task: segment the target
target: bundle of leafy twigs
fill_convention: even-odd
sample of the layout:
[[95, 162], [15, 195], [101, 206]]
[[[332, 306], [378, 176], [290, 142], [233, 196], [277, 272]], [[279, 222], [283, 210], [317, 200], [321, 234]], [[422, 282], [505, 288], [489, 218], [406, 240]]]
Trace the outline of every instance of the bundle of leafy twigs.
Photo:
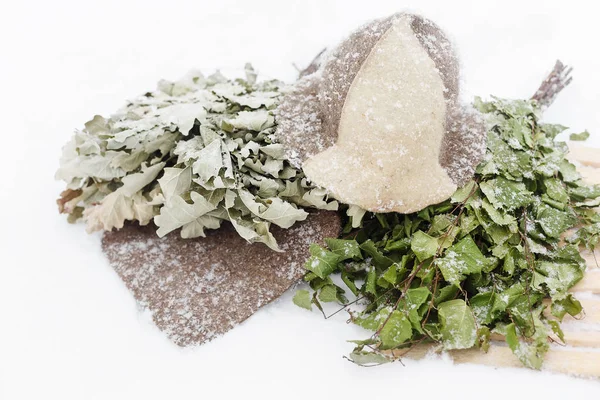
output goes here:
[[[449, 200], [414, 214], [366, 214], [359, 229], [352, 229], [351, 219], [341, 239], [328, 239], [326, 247], [312, 245], [305, 278], [313, 291], [299, 290], [293, 299], [296, 304], [309, 309], [314, 305], [322, 311], [321, 302], [336, 302], [349, 312], [351, 322], [374, 332], [368, 339], [355, 341], [356, 347], [349, 357], [358, 364], [377, 364], [392, 361], [389, 350], [408, 348], [419, 342], [436, 342], [446, 350], [476, 347], [487, 350], [492, 332], [503, 335], [517, 358], [528, 367], [539, 368], [548, 349], [549, 332], [564, 340], [559, 323], [567, 313], [574, 316], [581, 312], [581, 304], [567, 291], [584, 276], [585, 263], [579, 253], [580, 245], [593, 249], [600, 239], [600, 215], [593, 210], [600, 204], [600, 186], [585, 186], [574, 165], [566, 159], [567, 145], [554, 139], [566, 127], [540, 123], [541, 112], [570, 81], [568, 70], [559, 62], [531, 100], [493, 100], [487, 103], [476, 98], [475, 105], [485, 116], [488, 126], [487, 152], [472, 182], [459, 189]], [[551, 319], [544, 312], [543, 298], [551, 298]], [[345, 292], [350, 291], [356, 299], [349, 303]]]
[[86, 222], [89, 231], [121, 229], [127, 221], [137, 221], [140, 225], [155, 224], [160, 237], [178, 230], [183, 238], [204, 237], [207, 230], [218, 229], [224, 221], [230, 222], [238, 234], [249, 242], [261, 242], [275, 250], [280, 250], [270, 230], [271, 223], [286, 229], [309, 215], [303, 208], [337, 210], [338, 202], [329, 200], [325, 190], [311, 185], [300, 170], [291, 166], [284, 154], [284, 146], [276, 141], [274, 111], [288, 85], [276, 80], [257, 81], [257, 75], [251, 65], [245, 67], [245, 78], [227, 79], [218, 72], [206, 77], [194, 70], [177, 82], [160, 81], [157, 89], [128, 101], [127, 105], [108, 119], [98, 115], [85, 124], [85, 129], [76, 132], [64, 149], [56, 177], [65, 181], [67, 185], [57, 202], [61, 213], [68, 214], [70, 223], [80, 219]]

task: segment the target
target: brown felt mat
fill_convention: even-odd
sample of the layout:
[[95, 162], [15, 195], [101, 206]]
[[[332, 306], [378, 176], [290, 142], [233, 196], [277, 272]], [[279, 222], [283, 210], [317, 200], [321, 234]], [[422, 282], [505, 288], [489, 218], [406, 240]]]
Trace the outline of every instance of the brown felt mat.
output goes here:
[[321, 211], [310, 214], [306, 221], [297, 224], [286, 230], [273, 226], [272, 231], [284, 253], [276, 253], [261, 243], [249, 244], [236, 233], [230, 224], [225, 224], [219, 229], [208, 233], [206, 238], [190, 239], [181, 239], [177, 232], [158, 239], [154, 226], [126, 225], [122, 230], [105, 233], [102, 240], [102, 248], [112, 266], [138, 301], [152, 312], [152, 317], [157, 326], [175, 343], [181, 346], [198, 345], [226, 332], [249, 317], [261, 307], [276, 299], [304, 274], [303, 266], [308, 254], [308, 248], [311, 243], [321, 243], [325, 237], [337, 237], [341, 228], [339, 216], [335, 212]]

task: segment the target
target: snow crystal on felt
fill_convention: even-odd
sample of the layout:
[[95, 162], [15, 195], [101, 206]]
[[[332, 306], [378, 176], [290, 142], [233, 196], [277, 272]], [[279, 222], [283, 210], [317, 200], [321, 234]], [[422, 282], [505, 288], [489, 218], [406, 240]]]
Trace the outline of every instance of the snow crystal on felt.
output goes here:
[[172, 234], [162, 238], [157, 237], [153, 226], [141, 227], [134, 225], [128, 225], [119, 231], [108, 232], [104, 235], [102, 245], [110, 263], [139, 303], [150, 311], [154, 322], [173, 342], [181, 346], [197, 345], [223, 334], [250, 316], [261, 307], [277, 298], [305, 273], [304, 264], [310, 244], [322, 242], [325, 237], [337, 237], [341, 227], [339, 218], [335, 212], [318, 212], [310, 214], [308, 219], [286, 230], [274, 227], [273, 231], [283, 252], [278, 253], [261, 244], [249, 244], [237, 234], [229, 224], [222, 226], [219, 230], [209, 233], [206, 238], [184, 239]]

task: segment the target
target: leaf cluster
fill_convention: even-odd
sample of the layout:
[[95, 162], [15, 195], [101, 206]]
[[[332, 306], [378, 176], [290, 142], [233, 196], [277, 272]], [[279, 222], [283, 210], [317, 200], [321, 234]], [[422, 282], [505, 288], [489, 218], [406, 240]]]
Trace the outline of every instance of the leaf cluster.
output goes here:
[[240, 235], [250, 242], [261, 242], [278, 251], [278, 246], [270, 230], [271, 223], [286, 229], [307, 217], [306, 207], [337, 210], [337, 202], [329, 200], [324, 190], [309, 184], [301, 171], [291, 166], [284, 155], [283, 147], [275, 139], [275, 119], [273, 111], [287, 85], [275, 80], [258, 82], [251, 66], [246, 65], [246, 79], [229, 80], [217, 73], [205, 78], [200, 72], [192, 72], [178, 82], [160, 81], [156, 91], [147, 93], [132, 100], [121, 110], [109, 118], [95, 116], [64, 148], [57, 176], [68, 184], [58, 201], [60, 211], [69, 215], [71, 222], [83, 217], [90, 231], [120, 229], [126, 220], [132, 220], [144, 225], [152, 221], [158, 226], [158, 234], [162, 236], [179, 229], [183, 238], [205, 236], [205, 229], [218, 229], [223, 221], [229, 221]]
[[[359, 341], [349, 358], [360, 364], [378, 364], [392, 360], [389, 350], [407, 349], [419, 342], [434, 342], [446, 350], [478, 347], [486, 351], [492, 334], [502, 334], [517, 358], [528, 367], [539, 368], [547, 350], [550, 332], [563, 339], [559, 323], [566, 314], [576, 315], [581, 312], [581, 304], [567, 291], [584, 276], [585, 263], [579, 253], [579, 244], [592, 248], [598, 243], [600, 216], [592, 209], [600, 204], [600, 187], [584, 184], [574, 165], [566, 159], [567, 145], [554, 139], [565, 127], [539, 123], [540, 111], [534, 102], [496, 99], [487, 103], [477, 99], [474, 105], [485, 115], [488, 131], [487, 152], [472, 181], [456, 191], [451, 199], [410, 215], [361, 213], [353, 209], [342, 239], [327, 239], [326, 246], [312, 245], [305, 278], [311, 289], [298, 291], [293, 301], [309, 310], [314, 305], [322, 310], [322, 302], [336, 302], [347, 310], [353, 323], [373, 332], [368, 339]], [[550, 298], [550, 316], [544, 312], [543, 298]]]

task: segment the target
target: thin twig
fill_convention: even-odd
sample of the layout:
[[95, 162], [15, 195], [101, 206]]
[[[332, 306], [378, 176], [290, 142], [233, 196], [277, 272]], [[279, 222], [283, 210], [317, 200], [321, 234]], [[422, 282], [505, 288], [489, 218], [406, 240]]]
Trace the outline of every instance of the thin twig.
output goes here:
[[[452, 231], [458, 224], [461, 216], [464, 211], [464, 206], [477, 190], [478, 185], [475, 185], [469, 194], [467, 198], [453, 209], [452, 212], [456, 211], [460, 206], [461, 208], [453, 224], [448, 229], [446, 233], [440, 237], [441, 243], [438, 247], [430, 265], [433, 265], [437, 257], [442, 253], [445, 240], [450, 235]], [[397, 309], [401, 301], [406, 295], [409, 288], [412, 282], [424, 265], [426, 260], [422, 260], [416, 268], [414, 268], [406, 282], [403, 291], [397, 300], [392, 310], [388, 315], [384, 322], [374, 334], [373, 337], [378, 336], [390, 319], [393, 311]]]
[[323, 55], [326, 51], [327, 50], [325, 47], [324, 49], [320, 51], [317, 55], [306, 68], [300, 71], [299, 72], [299, 76], [300, 78], [304, 76], [309, 75], [317, 71], [321, 65], [321, 59]]
[[546, 109], [552, 104], [559, 92], [563, 90], [566, 86], [570, 84], [572, 80], [571, 73], [574, 68], [565, 66], [560, 60], [557, 60], [553, 69], [543, 82], [533, 96], [532, 99], [538, 102], [542, 109]]

